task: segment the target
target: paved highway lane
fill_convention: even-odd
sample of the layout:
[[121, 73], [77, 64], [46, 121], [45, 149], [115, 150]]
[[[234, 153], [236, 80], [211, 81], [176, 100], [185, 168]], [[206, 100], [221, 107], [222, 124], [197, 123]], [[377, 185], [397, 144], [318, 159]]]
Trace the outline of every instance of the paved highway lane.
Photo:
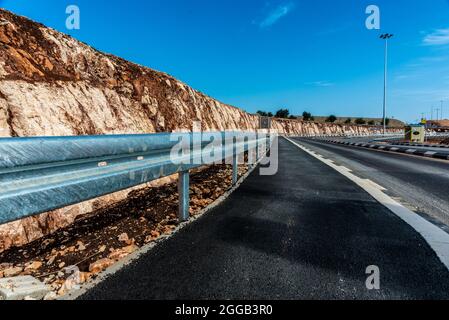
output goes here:
[[[449, 298], [449, 273], [420, 235], [349, 180], [282, 138], [279, 147], [280, 166], [276, 176], [260, 176], [257, 171], [253, 172], [235, 193], [204, 217], [189, 225], [130, 265], [122, 269], [83, 295], [80, 299], [404, 299]], [[377, 264], [381, 273], [381, 290], [366, 290], [366, 267]]]
[[403, 204], [449, 232], [449, 161], [432, 159], [422, 157], [372, 150], [349, 146], [331, 144], [307, 139], [294, 139], [305, 146], [338, 163], [347, 167], [360, 177], [370, 179], [387, 189], [386, 193], [398, 200]]

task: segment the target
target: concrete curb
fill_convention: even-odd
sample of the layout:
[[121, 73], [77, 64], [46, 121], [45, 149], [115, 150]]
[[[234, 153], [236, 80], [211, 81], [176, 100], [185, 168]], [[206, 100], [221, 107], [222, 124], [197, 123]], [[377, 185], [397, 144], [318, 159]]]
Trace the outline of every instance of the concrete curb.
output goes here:
[[433, 144], [428, 144], [410, 143], [401, 143], [397, 142], [399, 143], [393, 143], [391, 144], [403, 146], [420, 147], [425, 147], [442, 148], [449, 148], [449, 145], [444, 144], [438, 145]]
[[401, 146], [397, 144], [393, 145], [383, 145], [368, 143], [360, 143], [349, 142], [334, 140], [318, 140], [323, 142], [336, 144], [343, 145], [359, 147], [370, 149], [385, 151], [406, 154], [438, 159], [443, 160], [449, 160], [449, 154], [447, 153], [430, 151], [428, 150], [421, 150], [413, 149], [413, 145], [407, 145]]

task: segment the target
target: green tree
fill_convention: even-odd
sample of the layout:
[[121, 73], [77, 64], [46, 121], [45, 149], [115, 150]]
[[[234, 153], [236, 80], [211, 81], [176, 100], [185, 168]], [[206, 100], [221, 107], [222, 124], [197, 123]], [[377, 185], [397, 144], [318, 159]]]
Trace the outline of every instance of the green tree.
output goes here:
[[266, 116], [264, 117], [268, 116], [267, 112], [263, 111], [259, 111], [261, 110], [257, 111], [257, 114], [261, 116]]
[[274, 116], [272, 112], [268, 112], [267, 116], [271, 118]]
[[366, 120], [362, 118], [359, 118], [355, 120], [355, 123], [359, 125], [364, 125], [366, 124]]
[[291, 115], [290, 114], [289, 119], [293, 120], [297, 119], [297, 117], [293, 115]]
[[370, 120], [368, 123], [368, 125], [372, 125], [371, 126], [375, 125], [375, 121], [374, 120]]
[[389, 118], [386, 118], [386, 126], [389, 126], [390, 122], [391, 122]]
[[289, 117], [290, 113], [288, 109], [281, 109], [276, 112], [275, 117], [278, 118], [287, 119]]
[[352, 119], [351, 118], [347, 118], [349, 119], [346, 119], [345, 124], [351, 124], [352, 123]]
[[334, 115], [330, 115], [326, 120], [326, 122], [333, 123], [335, 123], [337, 119], [338, 118]]
[[304, 121], [311, 121], [312, 117], [313, 118], [311, 113], [304, 111], [302, 115]]

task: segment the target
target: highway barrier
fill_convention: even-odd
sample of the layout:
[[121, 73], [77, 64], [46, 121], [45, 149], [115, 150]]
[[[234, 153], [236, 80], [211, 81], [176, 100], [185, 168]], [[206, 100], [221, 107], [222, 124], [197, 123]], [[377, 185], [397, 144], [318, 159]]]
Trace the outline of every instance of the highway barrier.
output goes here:
[[237, 182], [238, 157], [248, 151], [255, 153], [256, 160], [268, 150], [273, 140], [269, 135], [252, 132], [220, 132], [200, 133], [171, 133], [139, 135], [120, 135], [98, 136], [13, 138], [0, 138], [0, 224], [60, 208], [140, 185], [160, 178], [178, 173], [180, 178], [178, 187], [180, 196], [179, 219], [186, 221], [189, 217], [189, 170], [210, 164], [232, 159], [233, 171], [233, 183]]

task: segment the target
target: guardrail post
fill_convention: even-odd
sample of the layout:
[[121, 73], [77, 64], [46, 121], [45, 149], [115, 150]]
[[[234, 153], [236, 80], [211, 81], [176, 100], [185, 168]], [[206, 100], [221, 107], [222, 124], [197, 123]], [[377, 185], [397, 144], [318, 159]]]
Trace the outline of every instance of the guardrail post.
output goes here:
[[179, 221], [181, 222], [188, 221], [189, 219], [189, 203], [190, 199], [189, 194], [189, 171], [187, 170], [188, 171], [183, 171], [179, 173], [178, 189], [179, 197]]
[[259, 151], [260, 153], [259, 146], [259, 135], [257, 131], [256, 132], [256, 160], [255, 158], [256, 166], [259, 159]]
[[271, 147], [271, 138], [270, 134], [267, 135], [266, 148], [264, 156], [267, 155], [268, 155], [268, 153]]
[[238, 159], [236, 143], [236, 137], [234, 137], [233, 140], [233, 148], [232, 173], [232, 181], [233, 185], [237, 184], [238, 180]]

